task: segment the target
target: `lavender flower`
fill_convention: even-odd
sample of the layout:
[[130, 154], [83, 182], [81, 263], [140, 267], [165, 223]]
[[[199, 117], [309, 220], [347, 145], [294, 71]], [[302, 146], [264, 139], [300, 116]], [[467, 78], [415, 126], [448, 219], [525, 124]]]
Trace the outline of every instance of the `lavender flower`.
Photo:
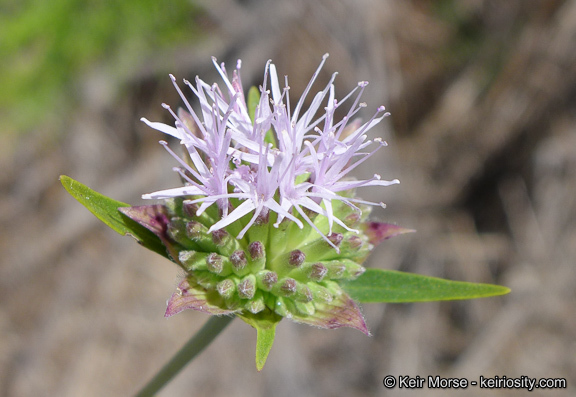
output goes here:
[[[230, 80], [223, 64], [213, 61], [225, 84], [226, 94], [215, 84], [211, 86], [196, 77], [196, 88], [189, 81], [184, 81], [199, 100], [201, 117], [192, 108], [172, 76], [172, 80], [191, 116], [188, 123], [173, 112], [168, 105], [164, 105], [176, 120], [175, 127], [142, 119], [149, 126], [179, 139], [186, 146], [192, 164], [188, 164], [161, 142], [182, 166], [175, 169], [187, 183], [186, 186], [147, 194], [142, 198], [157, 199], [186, 196], [199, 196], [190, 203], [202, 203], [196, 212], [199, 216], [212, 204], [217, 203], [222, 217], [210, 227], [209, 232], [224, 228], [247, 215], [252, 216], [236, 237], [241, 239], [260, 216], [271, 211], [277, 214], [275, 228], [286, 218], [294, 222], [302, 229], [307, 222], [332, 248], [339, 249], [327, 236], [331, 234], [334, 223], [355, 232], [333, 213], [333, 201], [341, 201], [360, 213], [359, 204], [377, 204], [342, 195], [341, 192], [365, 186], [386, 186], [398, 183], [399, 180], [383, 181], [378, 174], [367, 180], [346, 180], [350, 172], [386, 144], [380, 139], [368, 140], [366, 133], [388, 115], [381, 106], [369, 121], [362, 125], [349, 122], [365, 104], [359, 102], [367, 82], [362, 82], [340, 102], [334, 98], [334, 74], [325, 88], [315, 95], [309, 108], [302, 113], [305, 101], [326, 59], [326, 54], [291, 114], [287, 77], [282, 91], [274, 65], [268, 61], [253, 122], [250, 116], [241, 85], [240, 60]], [[339, 121], [335, 120], [335, 111], [354, 95], [358, 91], [345, 117]], [[310, 214], [325, 216], [329, 225], [327, 233], [321, 231], [311, 219]], [[316, 115], [325, 100], [325, 113]], [[239, 205], [234, 206], [230, 199], [239, 199]], [[269, 76], [272, 94], [267, 88]], [[277, 145], [269, 144], [269, 136]], [[377, 148], [366, 152], [371, 145]]]

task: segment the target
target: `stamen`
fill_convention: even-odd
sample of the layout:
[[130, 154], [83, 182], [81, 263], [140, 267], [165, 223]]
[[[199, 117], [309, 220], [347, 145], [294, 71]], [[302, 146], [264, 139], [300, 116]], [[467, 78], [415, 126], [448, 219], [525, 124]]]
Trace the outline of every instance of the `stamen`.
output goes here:
[[[348, 231], [357, 232], [336, 216], [338, 212], [331, 201], [335, 200], [361, 212], [355, 204], [382, 205], [352, 197], [341, 196], [338, 192], [366, 186], [387, 186], [399, 182], [382, 180], [378, 173], [366, 180], [342, 181], [345, 177], [387, 143], [378, 137], [371, 141], [366, 136], [367, 131], [389, 115], [381, 105], [365, 124], [353, 119], [367, 104], [360, 99], [369, 82], [361, 81], [342, 99], [335, 98], [334, 81], [338, 73], [333, 73], [327, 85], [313, 96], [311, 91], [329, 54], [325, 53], [291, 114], [289, 77], [284, 76], [284, 86], [280, 87], [276, 67], [268, 60], [264, 73], [264, 80], [260, 89], [261, 98], [256, 107], [255, 122], [250, 119], [240, 80], [241, 59], [229, 77], [225, 65], [212, 58], [213, 63], [226, 87], [223, 92], [217, 82], [210, 85], [196, 77], [194, 86], [187, 80], [183, 81], [198, 99], [201, 113], [196, 114], [171, 74], [171, 80], [197, 127], [192, 132], [187, 126], [193, 121], [183, 119], [166, 104], [161, 104], [174, 118], [176, 128], [144, 120], [148, 125], [162, 132], [179, 138], [188, 150], [192, 165], [188, 164], [171, 150], [165, 141], [160, 142], [181, 166], [173, 168], [182, 178], [187, 187], [158, 192], [157, 196], [173, 197], [191, 192], [204, 196], [190, 202], [202, 203], [196, 212], [201, 213], [216, 202], [220, 208], [221, 219], [211, 226], [212, 231], [223, 228], [249, 214], [251, 218], [236, 237], [241, 239], [255, 222], [270, 211], [277, 212], [276, 227], [284, 220], [292, 220], [302, 229], [305, 222], [336, 250], [338, 245], [331, 241], [333, 223]], [[328, 217], [328, 235], [322, 232], [310, 218], [311, 213]], [[338, 120], [335, 112], [348, 100], [353, 101], [345, 116]], [[276, 141], [275, 147], [263, 139], [270, 130]], [[228, 203], [232, 197], [242, 201], [235, 208]], [[303, 109], [309, 95], [313, 98], [308, 109]], [[372, 143], [377, 144], [368, 150]]]

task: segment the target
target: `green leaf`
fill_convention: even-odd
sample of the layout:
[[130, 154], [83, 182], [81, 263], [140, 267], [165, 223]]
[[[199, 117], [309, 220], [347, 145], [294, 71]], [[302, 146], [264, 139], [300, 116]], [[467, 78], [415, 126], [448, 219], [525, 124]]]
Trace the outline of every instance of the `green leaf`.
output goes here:
[[353, 299], [361, 303], [377, 303], [388, 302], [392, 303], [471, 299], [508, 294], [510, 289], [502, 286], [456, 281], [391, 270], [375, 269], [368, 269], [365, 273], [355, 280], [342, 282], [341, 286]]
[[65, 189], [78, 201], [95, 215], [99, 219], [112, 229], [122, 235], [130, 235], [138, 241], [143, 246], [169, 259], [166, 248], [158, 237], [149, 230], [121, 213], [118, 209], [124, 207], [130, 207], [130, 205], [107, 197], [91, 189], [79, 182], [67, 176], [61, 175], [60, 180]]
[[268, 356], [273, 344], [275, 337], [275, 332], [277, 323], [275, 323], [269, 328], [258, 328], [257, 331], [256, 361], [256, 366], [258, 371], [262, 370], [266, 362]]
[[265, 364], [270, 351], [274, 342], [276, 326], [282, 319], [282, 317], [270, 311], [257, 313], [256, 315], [249, 313], [238, 314], [237, 316], [247, 323], [256, 328], [257, 332], [256, 357], [256, 366], [258, 371], [262, 370]]

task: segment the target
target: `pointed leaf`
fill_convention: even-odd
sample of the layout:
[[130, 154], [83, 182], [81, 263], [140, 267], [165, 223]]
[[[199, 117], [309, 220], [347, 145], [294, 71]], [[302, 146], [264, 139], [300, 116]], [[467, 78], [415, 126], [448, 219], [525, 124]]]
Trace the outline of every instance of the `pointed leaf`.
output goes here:
[[275, 338], [275, 334], [276, 328], [277, 323], [275, 323], [269, 328], [258, 328], [257, 331], [256, 361], [256, 366], [258, 371], [262, 370], [266, 362], [268, 356], [273, 344]]
[[125, 235], [130, 235], [136, 239], [141, 245], [163, 256], [169, 258], [166, 249], [160, 240], [156, 235], [146, 228], [119, 212], [118, 208], [125, 207], [129, 207], [129, 204], [117, 201], [98, 193], [77, 181], [67, 176], [61, 175], [60, 180], [65, 189], [77, 200], [108, 226], [120, 234]]
[[282, 317], [268, 310], [268, 311], [261, 312], [255, 315], [250, 313], [244, 313], [237, 315], [247, 323], [256, 328], [257, 332], [256, 359], [256, 366], [258, 371], [262, 370], [265, 364], [270, 351], [274, 342], [276, 326], [282, 319]]
[[439, 278], [391, 270], [375, 269], [367, 269], [365, 273], [355, 280], [342, 282], [341, 286], [355, 300], [361, 303], [398, 302], [415, 302], [470, 299], [508, 294], [510, 289], [497, 285], [452, 281]]

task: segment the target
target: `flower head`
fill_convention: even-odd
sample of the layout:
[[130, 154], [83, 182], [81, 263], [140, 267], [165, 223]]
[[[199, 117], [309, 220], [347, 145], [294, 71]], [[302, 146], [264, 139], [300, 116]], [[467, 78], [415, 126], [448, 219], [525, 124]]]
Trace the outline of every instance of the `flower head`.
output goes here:
[[[357, 187], [394, 185], [399, 180], [383, 181], [378, 174], [361, 180], [351, 179], [350, 173], [386, 144], [380, 139], [369, 140], [366, 133], [388, 115], [381, 106], [365, 124], [353, 119], [364, 105], [360, 100], [367, 83], [362, 82], [340, 101], [335, 99], [334, 74], [323, 90], [315, 94], [306, 110], [304, 104], [327, 57], [325, 56], [292, 111], [290, 104], [290, 88], [286, 77], [282, 89], [273, 63], [267, 62], [259, 94], [249, 93], [248, 104], [242, 89], [239, 63], [230, 78], [223, 64], [214, 63], [224, 83], [222, 90], [217, 84], [209, 85], [197, 77], [195, 86], [184, 80], [199, 102], [199, 110], [194, 110], [172, 76], [170, 76], [187, 109], [175, 112], [167, 105], [163, 105], [175, 119], [174, 127], [141, 119], [151, 127], [179, 139], [186, 148], [186, 158], [180, 158], [163, 142], [164, 146], [180, 165], [175, 168], [185, 182], [185, 186], [146, 194], [143, 198], [164, 200], [164, 204], [125, 208], [121, 211], [157, 235], [170, 256], [187, 274], [169, 302], [166, 317], [187, 309], [193, 309], [212, 314], [235, 314], [256, 327], [266, 327], [284, 318], [325, 328], [351, 327], [369, 333], [359, 308], [340, 286], [339, 282], [357, 279], [365, 270], [361, 264], [373, 247], [385, 238], [405, 231], [399, 227], [366, 221], [370, 206], [380, 204], [365, 201], [355, 196]], [[342, 119], [335, 117], [342, 107], [346, 110]]]
[[[367, 83], [362, 82], [340, 102], [334, 98], [334, 74], [325, 88], [316, 94], [307, 110], [303, 111], [304, 103], [326, 59], [326, 54], [291, 114], [289, 89], [287, 77], [282, 91], [274, 64], [267, 62], [259, 99], [251, 119], [241, 85], [239, 61], [230, 80], [223, 64], [213, 61], [224, 82], [226, 95], [217, 84], [209, 85], [197, 77], [195, 87], [187, 81], [183, 81], [199, 100], [201, 115], [195, 112], [176, 83], [175, 77], [171, 78], [189, 113], [188, 123], [172, 111], [168, 105], [164, 105], [176, 120], [175, 127], [142, 119], [148, 125], [162, 132], [178, 138], [188, 151], [191, 165], [181, 159], [164, 144], [182, 166], [176, 169], [186, 182], [186, 186], [143, 195], [144, 198], [162, 199], [187, 196], [198, 196], [191, 203], [200, 203], [197, 216], [216, 202], [221, 212], [221, 218], [209, 228], [210, 232], [223, 228], [251, 213], [250, 219], [236, 237], [241, 239], [262, 213], [273, 212], [277, 214], [275, 228], [286, 218], [294, 222], [302, 229], [306, 222], [334, 248], [339, 250], [328, 238], [334, 223], [351, 230], [333, 211], [334, 201], [342, 202], [359, 212], [358, 204], [374, 204], [340, 193], [365, 186], [389, 186], [399, 180], [383, 181], [378, 174], [367, 180], [348, 180], [349, 173], [386, 144], [380, 139], [368, 140], [366, 133], [388, 115], [381, 106], [367, 123], [350, 122], [359, 110], [366, 105], [359, 101]], [[328, 233], [322, 232], [310, 218], [310, 213], [325, 216], [329, 224]], [[335, 120], [335, 112], [348, 101], [353, 101], [342, 121]], [[324, 112], [318, 112], [325, 101]], [[237, 205], [232, 204], [231, 199], [236, 199]], [[269, 78], [271, 93], [267, 88]]]

